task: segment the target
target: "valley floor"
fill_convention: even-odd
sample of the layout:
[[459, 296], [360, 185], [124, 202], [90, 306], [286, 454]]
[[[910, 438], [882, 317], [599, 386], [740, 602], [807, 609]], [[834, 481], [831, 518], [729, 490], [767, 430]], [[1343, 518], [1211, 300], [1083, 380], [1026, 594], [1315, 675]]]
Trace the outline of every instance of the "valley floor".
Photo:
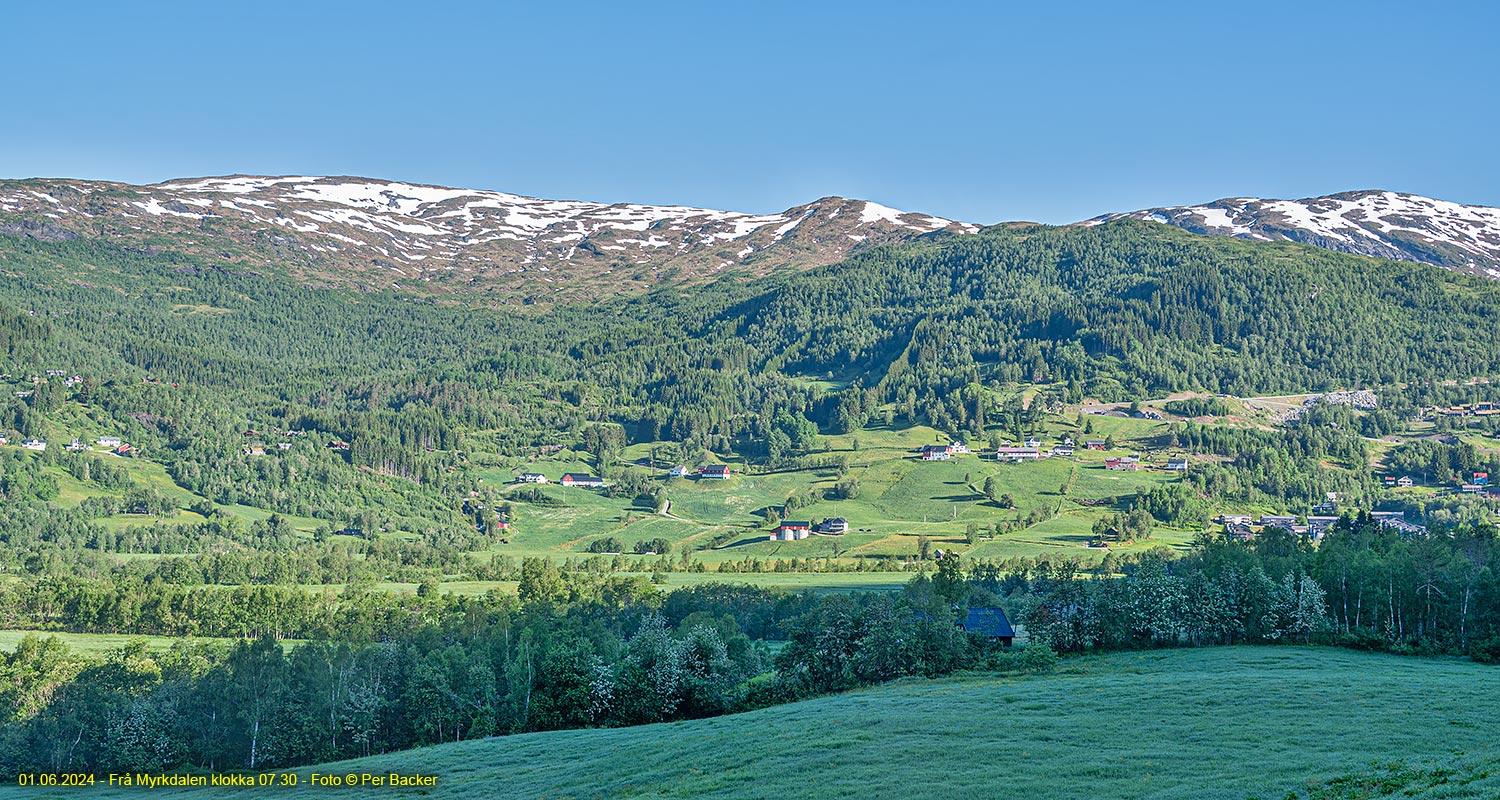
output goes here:
[[[6, 797], [306, 797], [579, 798], [609, 797], [820, 798], [1137, 798], [1155, 800], [1274, 799], [1347, 775], [1387, 774], [1390, 765], [1456, 771], [1407, 785], [1418, 798], [1500, 797], [1500, 733], [1492, 723], [1500, 714], [1494, 668], [1454, 659], [1415, 658], [1291, 646], [1214, 648], [1127, 653], [1065, 660], [1054, 674], [1020, 678], [970, 677], [931, 681], [911, 680], [828, 698], [713, 719], [615, 730], [589, 730], [523, 735], [445, 745], [298, 771], [300, 787], [179, 790], [108, 789], [76, 790], [0, 789]], [[437, 774], [437, 787], [429, 790], [316, 788], [308, 785], [309, 775], [392, 772]], [[1385, 794], [1337, 794], [1341, 799]]]

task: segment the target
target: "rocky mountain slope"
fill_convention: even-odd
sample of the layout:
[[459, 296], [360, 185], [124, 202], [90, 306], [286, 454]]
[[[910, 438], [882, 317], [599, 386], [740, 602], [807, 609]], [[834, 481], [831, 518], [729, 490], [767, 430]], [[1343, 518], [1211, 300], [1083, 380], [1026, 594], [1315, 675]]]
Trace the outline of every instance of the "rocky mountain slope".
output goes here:
[[1120, 218], [1155, 220], [1199, 233], [1268, 241], [1291, 240], [1349, 253], [1401, 260], [1422, 262], [1492, 278], [1500, 278], [1500, 208], [1464, 205], [1409, 194], [1371, 190], [1297, 200], [1272, 200], [1249, 198], [1223, 199], [1203, 205], [1158, 208], [1100, 216], [1083, 224], [1097, 224]]
[[939, 231], [972, 233], [978, 226], [889, 208], [869, 201], [829, 197], [776, 214], [759, 215], [685, 207], [546, 200], [498, 192], [426, 186], [353, 177], [232, 177], [175, 180], [147, 186], [75, 180], [0, 181], [0, 234], [52, 241], [99, 237], [152, 253], [167, 249], [207, 256], [234, 270], [285, 271], [314, 282], [376, 288], [421, 286], [438, 293], [481, 291], [511, 301], [596, 296], [711, 278], [730, 271], [756, 276], [783, 267], [808, 267], [836, 262], [861, 247], [902, 242]]

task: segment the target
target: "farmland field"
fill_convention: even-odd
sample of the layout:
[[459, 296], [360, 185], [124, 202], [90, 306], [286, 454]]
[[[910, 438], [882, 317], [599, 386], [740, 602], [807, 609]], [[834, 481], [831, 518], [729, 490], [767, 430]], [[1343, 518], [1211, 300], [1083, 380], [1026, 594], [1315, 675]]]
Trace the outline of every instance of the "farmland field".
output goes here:
[[[452, 744], [298, 771], [303, 785], [278, 797], [348, 797], [359, 793], [306, 786], [311, 773], [435, 773], [440, 783], [425, 796], [446, 798], [635, 797], [785, 798], [890, 797], [1150, 798], [1154, 800], [1277, 800], [1342, 776], [1395, 772], [1414, 798], [1482, 798], [1500, 794], [1500, 734], [1491, 723], [1500, 712], [1491, 668], [1455, 659], [1420, 659], [1301, 647], [1240, 647], [1130, 653], [1065, 660], [1053, 674], [1011, 678], [976, 676], [933, 681], [910, 680], [833, 697], [718, 718], [615, 730], [585, 730], [513, 736]], [[134, 796], [128, 791], [98, 788], [56, 795], [9, 788], [7, 796]], [[154, 791], [153, 797], [251, 796], [256, 790]]]

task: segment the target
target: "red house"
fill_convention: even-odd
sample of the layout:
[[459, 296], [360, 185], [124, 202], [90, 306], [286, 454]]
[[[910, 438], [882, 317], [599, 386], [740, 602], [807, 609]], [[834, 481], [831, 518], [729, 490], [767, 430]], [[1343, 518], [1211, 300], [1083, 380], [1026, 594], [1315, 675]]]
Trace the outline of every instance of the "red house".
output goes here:
[[770, 535], [770, 541], [789, 541], [805, 539], [809, 536], [812, 526], [810, 522], [802, 521], [786, 521], [781, 523], [777, 530]]
[[569, 473], [563, 475], [559, 483], [566, 487], [579, 487], [596, 488], [601, 487], [605, 484], [601, 477], [584, 474], [575, 474]]

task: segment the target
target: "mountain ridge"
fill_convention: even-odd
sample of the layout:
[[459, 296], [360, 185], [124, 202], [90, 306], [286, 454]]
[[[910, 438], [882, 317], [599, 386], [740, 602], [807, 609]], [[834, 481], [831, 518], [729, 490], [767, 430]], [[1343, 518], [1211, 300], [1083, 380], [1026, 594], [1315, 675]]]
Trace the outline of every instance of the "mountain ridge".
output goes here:
[[[503, 304], [587, 300], [733, 276], [744, 278], [832, 264], [873, 246], [900, 244], [938, 235], [978, 233], [980, 225], [833, 195], [768, 215], [684, 206], [544, 199], [511, 193], [349, 176], [235, 175], [171, 179], [147, 185], [65, 178], [0, 179], [0, 234], [54, 242], [93, 237], [149, 254], [176, 250], [240, 272], [285, 272], [312, 285], [346, 286], [369, 291], [392, 287], [437, 295], [459, 295]], [[1164, 223], [1195, 233], [1264, 241], [1292, 241], [1358, 255], [1424, 263], [1500, 280], [1500, 210], [1383, 190], [1361, 190], [1295, 200], [1236, 197], [1200, 204], [1105, 214], [1076, 224], [1087, 227], [1126, 218]]]
[[426, 284], [438, 291], [480, 290], [527, 297], [617, 293], [671, 282], [690, 283], [734, 271], [756, 276], [778, 268], [821, 266], [868, 246], [899, 243], [941, 231], [972, 234], [978, 226], [850, 198], [826, 197], [774, 214], [754, 214], [690, 207], [543, 199], [489, 190], [464, 189], [348, 176], [229, 176], [178, 179], [147, 185], [68, 179], [0, 180], [0, 233], [49, 240], [96, 237], [153, 248], [166, 235], [174, 248], [255, 269], [283, 266], [304, 277], [374, 286]]
[[1462, 204], [1376, 188], [1291, 200], [1233, 197], [1197, 205], [1161, 207], [1102, 215], [1078, 224], [1095, 225], [1123, 218], [1157, 221], [1198, 233], [1264, 241], [1294, 241], [1347, 253], [1428, 264], [1500, 280], [1500, 208]]

